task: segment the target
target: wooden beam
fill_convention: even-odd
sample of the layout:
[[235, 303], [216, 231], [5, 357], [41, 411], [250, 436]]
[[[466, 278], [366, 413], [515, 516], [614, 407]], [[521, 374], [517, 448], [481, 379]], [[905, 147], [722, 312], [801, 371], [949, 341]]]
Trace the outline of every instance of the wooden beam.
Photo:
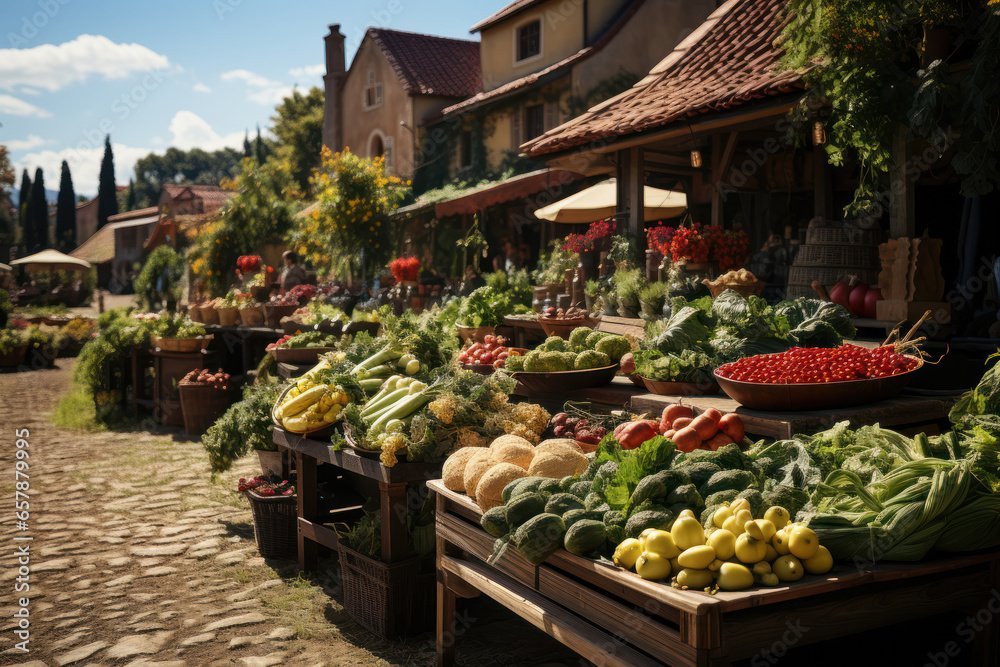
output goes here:
[[733, 159], [738, 141], [739, 132], [729, 132], [724, 147], [721, 141], [721, 134], [713, 138], [712, 177], [713, 192], [712, 197], [711, 226], [721, 226], [723, 221], [722, 181], [727, 170]]
[[682, 167], [690, 172], [691, 168], [689, 156], [674, 155], [656, 151], [646, 150], [644, 153], [644, 159], [646, 163], [651, 163], [655, 164]]
[[908, 150], [904, 130], [899, 130], [893, 138], [893, 155], [896, 167], [890, 172], [890, 234], [893, 239], [903, 237], [912, 238], [916, 237], [915, 215], [914, 182], [906, 175], [906, 169]]
[[820, 145], [813, 149], [814, 193], [814, 217], [820, 217], [830, 222], [833, 218], [833, 205], [832, 174], [825, 151]]

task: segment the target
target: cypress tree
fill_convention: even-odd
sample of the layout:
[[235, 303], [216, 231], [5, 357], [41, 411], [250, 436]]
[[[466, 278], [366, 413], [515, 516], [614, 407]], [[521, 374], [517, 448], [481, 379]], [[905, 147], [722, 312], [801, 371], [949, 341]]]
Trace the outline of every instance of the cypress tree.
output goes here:
[[255, 149], [255, 156], [259, 165], [263, 165], [265, 158], [265, 149], [261, 135], [260, 129], [258, 124], [257, 129], [257, 134], [254, 147]]
[[31, 182], [27, 169], [25, 168], [22, 173], [22, 178], [19, 192], [18, 209], [18, 221], [22, 231], [21, 238], [23, 244], [27, 234], [26, 225], [27, 214], [26, 216], [28, 203], [30, 198]]
[[76, 217], [75, 211], [76, 199], [68, 163], [64, 160], [61, 166], [61, 174], [59, 192], [57, 202], [56, 225], [56, 247], [66, 253], [75, 247]]
[[129, 182], [129, 186], [127, 198], [127, 210], [131, 211], [136, 209], [136, 202], [135, 185], [133, 180], [130, 176]]
[[41, 168], [36, 168], [35, 176], [32, 185], [27, 212], [26, 239], [26, 254], [34, 253], [48, 246], [48, 229], [49, 225], [48, 206], [45, 195], [45, 189], [43, 173]]
[[248, 131], [246, 131], [244, 140], [243, 145], [244, 158], [248, 158], [253, 157], [253, 152], [250, 140], [249, 139]]
[[109, 216], [119, 213], [116, 191], [112, 149], [110, 142], [110, 135], [106, 135], [105, 149], [100, 171], [98, 198], [98, 229], [105, 225]]

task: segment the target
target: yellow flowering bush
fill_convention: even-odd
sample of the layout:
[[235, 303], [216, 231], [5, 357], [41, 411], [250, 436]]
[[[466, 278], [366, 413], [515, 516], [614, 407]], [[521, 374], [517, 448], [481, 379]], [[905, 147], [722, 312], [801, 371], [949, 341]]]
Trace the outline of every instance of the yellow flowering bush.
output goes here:
[[355, 155], [347, 148], [337, 154], [323, 147], [321, 168], [314, 173], [311, 182], [318, 199], [318, 208], [311, 215], [296, 220], [290, 236], [292, 243], [319, 273], [331, 273], [346, 266], [358, 266], [363, 263], [372, 271], [384, 266], [395, 254], [395, 226], [390, 215], [409, 193], [409, 183], [386, 173], [384, 158], [365, 158]]

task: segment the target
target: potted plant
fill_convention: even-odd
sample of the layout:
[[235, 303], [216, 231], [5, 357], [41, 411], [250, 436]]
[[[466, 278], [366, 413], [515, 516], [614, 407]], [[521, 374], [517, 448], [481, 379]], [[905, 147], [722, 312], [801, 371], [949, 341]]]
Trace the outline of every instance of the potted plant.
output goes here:
[[0, 331], [0, 367], [14, 367], [22, 364], [27, 347], [27, 343], [24, 336], [20, 330], [16, 328], [5, 328]]
[[56, 358], [60, 355], [54, 334], [42, 328], [36, 324], [28, 327], [23, 333], [23, 337], [27, 346], [24, 363], [34, 369], [54, 367]]
[[549, 252], [540, 256], [535, 270], [532, 275], [537, 285], [545, 285], [548, 289], [548, 297], [555, 300], [560, 292], [565, 287], [566, 271], [575, 267], [578, 261], [577, 254], [563, 248], [559, 240], [553, 240], [549, 247]]
[[208, 429], [202, 437], [202, 444], [208, 454], [213, 474], [230, 470], [232, 463], [252, 451], [257, 451], [263, 474], [281, 474], [281, 455], [273, 441], [272, 434], [273, 425], [271, 411], [279, 393], [276, 383], [258, 382], [243, 388], [242, 399], [231, 405]]
[[595, 279], [590, 279], [585, 281], [584, 290], [585, 306], [588, 312], [592, 312], [600, 296], [601, 290], [599, 281]]
[[205, 348], [212, 339], [213, 335], [206, 335], [206, 330], [201, 324], [193, 322], [184, 315], [163, 312], [152, 326], [151, 336], [153, 345], [161, 350], [171, 352], [193, 352]]
[[611, 279], [612, 287], [617, 300], [619, 316], [627, 318], [638, 318], [640, 309], [639, 295], [644, 286], [644, 282], [641, 269], [633, 268], [631, 269], [618, 269]]
[[224, 297], [216, 300], [216, 311], [220, 326], [233, 326], [237, 324], [239, 319], [239, 310], [237, 307], [237, 298], [238, 294], [235, 290], [227, 293]]
[[62, 329], [57, 339], [62, 357], [76, 357], [87, 342], [95, 337], [97, 330], [97, 322], [91, 319], [78, 317], [69, 321]]
[[591, 224], [584, 234], [570, 234], [566, 236], [562, 248], [577, 254], [579, 258], [579, 266], [585, 271], [585, 278], [591, 278], [596, 276], [600, 253], [606, 250], [610, 240], [616, 229], [616, 223], [611, 220], [601, 220]]
[[239, 310], [241, 322], [245, 326], [258, 326], [264, 321], [264, 314], [261, 308], [261, 304], [257, 300], [252, 294], [243, 293], [238, 295], [236, 299], [236, 303]]
[[640, 290], [639, 297], [641, 309], [641, 318], [647, 321], [652, 321], [658, 319], [661, 315], [666, 295], [667, 284], [659, 281], [648, 284]]

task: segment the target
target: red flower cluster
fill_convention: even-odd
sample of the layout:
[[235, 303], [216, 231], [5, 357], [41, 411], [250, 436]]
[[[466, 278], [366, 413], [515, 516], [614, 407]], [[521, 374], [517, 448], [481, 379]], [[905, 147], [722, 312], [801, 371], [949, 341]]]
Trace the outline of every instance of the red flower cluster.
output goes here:
[[269, 476], [260, 475], [248, 480], [244, 478], [240, 478], [238, 484], [238, 492], [242, 493], [246, 491], [251, 490], [260, 495], [267, 496], [273, 496], [278, 495], [289, 496], [295, 494], [295, 487], [288, 480], [281, 480], [276, 476]]
[[417, 281], [420, 269], [420, 263], [418, 258], [414, 257], [400, 257], [390, 262], [390, 269], [394, 277], [397, 282], [408, 281]]
[[750, 241], [745, 232], [728, 231], [718, 226], [706, 226], [699, 223], [695, 223], [688, 227], [677, 228], [661, 226], [650, 228], [647, 232], [648, 246], [675, 259], [685, 259], [692, 263], [705, 263], [711, 261], [718, 263], [720, 270], [726, 271], [741, 265], [745, 262]]
[[579, 254], [580, 253], [600, 249], [603, 245], [603, 241], [613, 235], [616, 229], [616, 223], [606, 220], [603, 220], [592, 223], [585, 234], [570, 234], [566, 236], [562, 249]]
[[245, 255], [239, 257], [237, 261], [238, 268], [242, 274], [247, 274], [256, 272], [260, 267], [262, 263], [262, 257], [258, 255]]
[[26, 329], [29, 325], [28, 321], [22, 318], [12, 318], [9, 322], [9, 327], [13, 329], [22, 330]]

